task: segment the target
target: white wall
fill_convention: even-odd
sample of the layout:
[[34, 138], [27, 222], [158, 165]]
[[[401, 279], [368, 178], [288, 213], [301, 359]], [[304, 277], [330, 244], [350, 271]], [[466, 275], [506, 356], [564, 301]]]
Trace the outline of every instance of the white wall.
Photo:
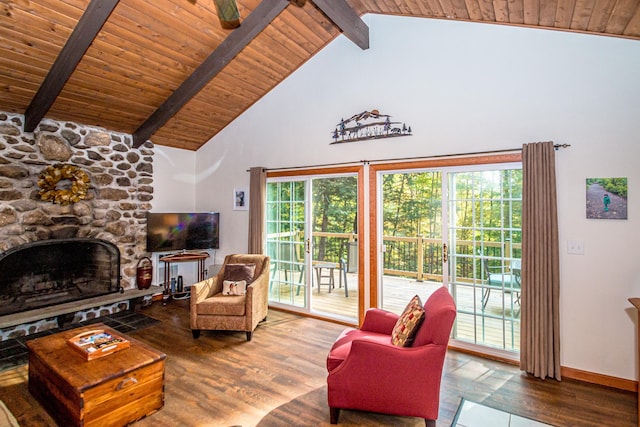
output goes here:
[[[232, 188], [249, 186], [248, 167], [263, 166], [270, 168], [515, 148], [523, 143], [551, 140], [573, 146], [557, 152], [558, 192], [561, 256], [561, 312], [562, 366], [635, 380], [635, 317], [626, 298], [640, 295], [640, 268], [634, 250], [640, 241], [638, 143], [640, 132], [640, 42], [629, 40], [495, 25], [371, 15], [364, 18], [370, 28], [371, 48], [363, 52], [342, 35], [237, 119], [196, 153], [196, 209], [221, 211], [221, 254], [247, 250], [247, 212], [232, 210]], [[373, 108], [413, 127], [412, 137], [330, 145], [332, 131], [341, 118]], [[625, 177], [629, 178], [629, 220], [585, 220], [585, 179], [593, 177]], [[586, 250], [584, 255], [567, 255], [566, 240], [583, 240]]]
[[[152, 212], [196, 212], [196, 152], [155, 145], [154, 150], [154, 197], [152, 201]], [[191, 284], [197, 282], [197, 263], [191, 262], [187, 263], [172, 263], [172, 270], [178, 268], [173, 276], [182, 275], [186, 284]], [[151, 258], [154, 268], [153, 285], [161, 286], [164, 279], [164, 269], [165, 264], [159, 261], [159, 257], [167, 253], [154, 253]]]
[[191, 212], [195, 210], [196, 198], [195, 176], [196, 172], [195, 165], [196, 156], [195, 152], [156, 145], [154, 149], [155, 153], [153, 166], [154, 170], [154, 197], [152, 201], [152, 212]]

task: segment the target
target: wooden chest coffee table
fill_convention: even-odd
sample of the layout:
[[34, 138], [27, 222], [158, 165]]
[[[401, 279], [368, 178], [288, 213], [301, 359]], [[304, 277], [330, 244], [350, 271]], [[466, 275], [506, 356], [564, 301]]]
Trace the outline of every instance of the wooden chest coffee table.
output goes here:
[[130, 347], [88, 362], [84, 356], [69, 346], [66, 340], [88, 330], [100, 329], [123, 336], [102, 324], [95, 324], [31, 340], [26, 343], [29, 351], [29, 391], [61, 426], [123, 426], [158, 410], [164, 405], [164, 369], [165, 355], [147, 345], [128, 336], [124, 336], [130, 343]]

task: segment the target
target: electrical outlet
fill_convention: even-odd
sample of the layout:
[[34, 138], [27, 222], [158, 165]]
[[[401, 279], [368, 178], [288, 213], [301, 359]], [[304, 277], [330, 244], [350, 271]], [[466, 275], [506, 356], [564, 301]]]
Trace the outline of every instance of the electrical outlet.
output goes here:
[[568, 240], [567, 243], [567, 253], [569, 254], [580, 255], [584, 255], [584, 243], [583, 241], [573, 240]]

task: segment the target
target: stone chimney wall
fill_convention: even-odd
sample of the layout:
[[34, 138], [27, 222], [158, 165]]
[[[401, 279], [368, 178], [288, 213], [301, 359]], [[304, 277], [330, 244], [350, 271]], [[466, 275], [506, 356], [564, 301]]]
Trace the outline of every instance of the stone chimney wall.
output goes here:
[[[136, 288], [136, 268], [139, 259], [146, 255], [146, 212], [150, 210], [153, 197], [153, 145], [149, 140], [138, 149], [132, 148], [132, 135], [119, 133], [75, 123], [44, 119], [34, 132], [23, 132], [24, 115], [0, 112], [0, 252], [30, 242], [56, 238], [82, 237], [103, 239], [115, 244], [121, 252], [121, 286], [126, 289]], [[71, 164], [85, 171], [91, 179], [86, 199], [65, 206], [39, 199], [38, 177], [45, 168], [56, 164]], [[70, 187], [71, 181], [62, 179], [56, 184], [56, 190]]]

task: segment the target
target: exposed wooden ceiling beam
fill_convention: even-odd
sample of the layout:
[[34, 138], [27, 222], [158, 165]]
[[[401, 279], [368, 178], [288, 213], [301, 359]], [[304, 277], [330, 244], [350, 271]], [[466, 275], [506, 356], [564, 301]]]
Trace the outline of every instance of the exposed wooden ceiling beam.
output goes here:
[[25, 122], [24, 131], [32, 132], [47, 113], [82, 58], [110, 15], [120, 0], [92, 0], [78, 22], [61, 51], [25, 112]]
[[314, 3], [341, 29], [345, 36], [362, 49], [365, 50], [369, 48], [369, 31], [368, 27], [351, 7], [347, 4], [345, 0], [314, 0]]
[[170, 119], [214, 77], [288, 6], [290, 0], [263, 0], [242, 22], [239, 28], [232, 31], [229, 35], [212, 53], [167, 99], [133, 134], [133, 147], [137, 148], [147, 141], [152, 135]]

